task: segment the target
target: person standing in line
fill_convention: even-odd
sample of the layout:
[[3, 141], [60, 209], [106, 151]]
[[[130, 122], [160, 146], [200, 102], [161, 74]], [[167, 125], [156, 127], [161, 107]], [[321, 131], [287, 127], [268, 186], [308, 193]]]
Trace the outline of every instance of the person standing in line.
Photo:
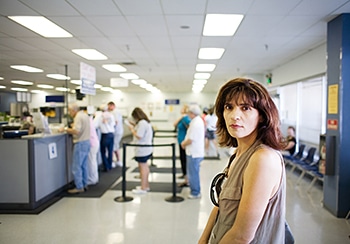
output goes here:
[[[138, 107], [133, 110], [131, 115], [136, 125], [134, 126], [130, 124], [129, 128], [134, 138], [134, 143], [141, 145], [152, 145], [153, 137], [153, 130], [149, 119], [142, 109]], [[148, 146], [140, 147], [135, 147], [135, 159], [138, 163], [141, 179], [141, 186], [137, 187], [131, 191], [135, 194], [144, 194], [150, 191], [149, 182], [149, 166], [147, 162], [151, 157], [153, 152], [153, 146], [147, 147]]]
[[284, 142], [280, 127], [278, 110], [268, 92], [260, 83], [244, 78], [236, 78], [223, 85], [218, 94], [215, 104], [215, 112], [218, 117], [217, 132], [219, 145], [227, 147], [234, 147], [236, 152], [230, 157], [229, 163], [224, 172], [219, 174], [212, 180], [211, 197], [214, 207], [198, 243], [202, 244], [229, 243], [263, 243], [276, 244], [285, 243], [285, 213], [286, 183], [283, 159], [280, 151], [284, 146]]
[[116, 108], [115, 103], [111, 101], [111, 102], [108, 103], [108, 111], [112, 113], [115, 119], [115, 125], [114, 142], [114, 146], [113, 150], [115, 154], [116, 158], [116, 162], [115, 164], [113, 161], [112, 166], [116, 167], [115, 166], [121, 167], [122, 165], [120, 153], [120, 144], [124, 131], [123, 124], [123, 120], [122, 115]]
[[200, 162], [204, 159], [205, 133], [205, 128], [203, 120], [201, 117], [201, 111], [200, 107], [196, 104], [189, 106], [189, 117], [192, 118], [184, 140], [182, 141], [181, 146], [186, 151], [187, 171], [188, 180], [190, 188], [190, 195], [187, 197], [190, 199], [197, 199], [201, 197], [200, 176]]
[[100, 144], [99, 140], [95, 126], [92, 116], [89, 116], [90, 124], [90, 145], [91, 145], [89, 154], [88, 179], [88, 185], [94, 185], [98, 183], [99, 181], [98, 168], [98, 164], [97, 160], [99, 149], [99, 144]]
[[88, 182], [88, 159], [90, 148], [90, 122], [89, 117], [84, 111], [80, 109], [78, 105], [74, 103], [68, 106], [68, 110], [69, 114], [74, 120], [72, 128], [64, 128], [65, 132], [73, 136], [73, 156], [72, 171], [74, 178], [75, 188], [68, 190], [68, 193], [73, 194], [81, 193], [87, 190]]
[[[101, 154], [102, 162], [104, 167], [103, 171], [106, 172], [110, 171], [112, 168], [113, 150], [114, 142], [115, 120], [113, 114], [107, 111], [107, 106], [104, 106], [102, 109], [103, 112], [97, 117], [95, 118], [95, 122], [96, 128], [99, 128], [101, 132], [100, 150]], [[105, 154], [108, 153], [108, 156]]]
[[181, 187], [189, 186], [188, 185], [187, 173], [186, 168], [187, 167], [186, 160], [186, 154], [185, 150], [181, 147], [181, 143], [185, 138], [187, 130], [189, 126], [191, 120], [189, 116], [188, 115], [188, 105], [184, 105], [181, 110], [181, 116], [175, 121], [174, 126], [176, 128], [177, 132], [177, 138], [179, 146], [180, 159], [182, 172], [184, 174], [180, 177], [186, 180], [178, 185]]

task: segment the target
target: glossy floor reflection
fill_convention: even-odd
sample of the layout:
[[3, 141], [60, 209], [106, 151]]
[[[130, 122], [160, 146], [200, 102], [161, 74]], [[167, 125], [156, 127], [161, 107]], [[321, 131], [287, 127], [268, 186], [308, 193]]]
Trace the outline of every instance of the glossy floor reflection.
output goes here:
[[[134, 200], [127, 202], [115, 202], [115, 198], [122, 195], [121, 191], [109, 190], [100, 198], [63, 198], [59, 201], [38, 215], [0, 215], [0, 244], [7, 244], [29, 243], [38, 244], [56, 243], [81, 244], [115, 244], [120, 243], [133, 244], [137, 243], [172, 244], [189, 244], [196, 243], [203, 229], [212, 207], [209, 197], [209, 184], [214, 175], [225, 167], [228, 157], [225, 152], [221, 152], [221, 160], [203, 160], [201, 168], [202, 198], [194, 200], [187, 199], [189, 189], [185, 188], [177, 195], [185, 199], [181, 202], [167, 202], [166, 198], [172, 196], [172, 193], [155, 193], [151, 191], [145, 195], [138, 196], [126, 191], [127, 196], [132, 196]], [[308, 243], [334, 244], [339, 243], [350, 243], [350, 221], [336, 218], [322, 207], [322, 192], [320, 184], [316, 184], [308, 194], [306, 190], [309, 185], [309, 181], [306, 177], [299, 185], [295, 185], [299, 174], [291, 173], [287, 170], [287, 219], [298, 244]], [[172, 178], [171, 174], [152, 173], [149, 181], [158, 182], [171, 182]], [[135, 180], [133, 170], [137, 165], [131, 158], [132, 153], [129, 153], [127, 176], [128, 180]], [[171, 167], [171, 160], [154, 160], [157, 167]], [[168, 155], [169, 149], [157, 149], [157, 153]]]

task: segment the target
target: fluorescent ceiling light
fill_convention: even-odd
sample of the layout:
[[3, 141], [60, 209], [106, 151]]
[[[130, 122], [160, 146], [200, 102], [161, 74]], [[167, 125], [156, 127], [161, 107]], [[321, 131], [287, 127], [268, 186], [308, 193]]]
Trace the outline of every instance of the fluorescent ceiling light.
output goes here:
[[72, 49], [72, 53], [73, 52], [78, 55], [88, 60], [107, 60], [108, 58], [103, 54], [94, 49]]
[[53, 79], [62, 80], [70, 80], [70, 77], [60, 74], [47, 74], [46, 76]]
[[106, 65], [102, 65], [102, 67], [111, 72], [123, 72], [127, 71], [127, 69], [120, 65], [116, 64], [104, 64]]
[[94, 88], [99, 89], [103, 86], [102, 85], [95, 83], [94, 86]]
[[203, 36], [233, 36], [238, 28], [240, 24], [243, 19], [244, 15], [236, 14], [207, 14], [205, 20], [205, 22], [203, 32]]
[[193, 85], [205, 85], [207, 82], [207, 80], [193, 80]]
[[7, 87], [5, 86], [0, 85], [0, 89], [5, 89]]
[[44, 91], [40, 90], [31, 90], [31, 93], [36, 93], [37, 94], [44, 93]]
[[46, 18], [41, 16], [9, 16], [7, 17], [16, 22], [37, 33], [45, 37], [52, 38], [59, 38], [72, 37], [72, 35], [71, 34], [60, 27]]
[[199, 59], [220, 59], [222, 56], [225, 50], [224, 48], [200, 48], [198, 56]]
[[215, 64], [197, 64], [196, 67], [196, 71], [199, 72], [210, 72], [214, 70], [216, 66]]
[[2, 77], [0, 77], [0, 80], [4, 80], [4, 78]]
[[147, 81], [143, 79], [134, 79], [136, 80], [131, 80], [132, 83], [136, 85], [147, 84]]
[[131, 73], [123, 73], [119, 75], [121, 76], [119, 77], [125, 78], [123, 79], [134, 80], [139, 79], [139, 76], [135, 75], [137, 74]]
[[45, 89], [53, 89], [54, 87], [55, 86], [44, 84], [38, 84], [37, 87]]
[[113, 90], [113, 88], [109, 87], [101, 87], [100, 89], [103, 91], [112, 92]]
[[39, 73], [44, 72], [42, 71], [44, 70], [33, 67], [25, 65], [11, 65], [10, 67], [14, 69], [15, 69], [27, 72], [34, 73]]
[[60, 91], [67, 92], [65, 91], [70, 91], [70, 89], [65, 87], [56, 87], [55, 90]]
[[210, 73], [195, 73], [194, 76], [195, 79], [209, 79], [211, 75]]
[[70, 83], [77, 85], [81, 85], [82, 81], [81, 83], [81, 80], [71, 80]]
[[33, 82], [20, 80], [12, 80], [11, 83], [22, 85], [33, 85]]
[[24, 88], [11, 88], [11, 90], [18, 91], [28, 91], [28, 89]]

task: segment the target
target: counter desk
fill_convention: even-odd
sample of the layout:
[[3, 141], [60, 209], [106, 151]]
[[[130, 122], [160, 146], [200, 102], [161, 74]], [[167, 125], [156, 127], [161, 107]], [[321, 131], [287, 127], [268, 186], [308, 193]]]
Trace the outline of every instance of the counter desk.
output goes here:
[[0, 213], [11, 213], [40, 212], [42, 208], [46, 207], [57, 200], [61, 191], [64, 190], [73, 179], [71, 172], [71, 165], [73, 145], [71, 136], [67, 134], [60, 134], [50, 135], [36, 134], [34, 135], [24, 136], [20, 139], [0, 139]]

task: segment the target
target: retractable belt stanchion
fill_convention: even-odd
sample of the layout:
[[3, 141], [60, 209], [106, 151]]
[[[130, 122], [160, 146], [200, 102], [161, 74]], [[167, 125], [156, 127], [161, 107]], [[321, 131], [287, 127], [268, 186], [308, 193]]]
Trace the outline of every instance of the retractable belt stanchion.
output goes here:
[[128, 144], [124, 143], [123, 144], [123, 158], [122, 175], [122, 196], [116, 197], [114, 200], [117, 202], [125, 202], [132, 201], [133, 199], [133, 197], [126, 196], [126, 145]]
[[173, 143], [171, 144], [172, 148], [172, 167], [173, 181], [173, 185], [172, 189], [173, 191], [173, 195], [170, 197], [165, 198], [166, 201], [171, 202], [180, 202], [184, 200], [184, 198], [182, 197], [176, 196], [176, 162], [175, 147], [175, 143]]
[[133, 197], [126, 196], [126, 146], [137, 146], [146, 147], [167, 146], [171, 146], [172, 148], [172, 175], [173, 173], [172, 191], [173, 195], [171, 197], [167, 197], [165, 200], [169, 202], [179, 202], [184, 200], [184, 198], [176, 196], [176, 162], [175, 147], [175, 143], [170, 144], [154, 145], [146, 145], [128, 144], [124, 143], [123, 146], [123, 161], [122, 178], [123, 176], [122, 183], [122, 196], [116, 197], [114, 200], [117, 202], [123, 202], [132, 201]]

